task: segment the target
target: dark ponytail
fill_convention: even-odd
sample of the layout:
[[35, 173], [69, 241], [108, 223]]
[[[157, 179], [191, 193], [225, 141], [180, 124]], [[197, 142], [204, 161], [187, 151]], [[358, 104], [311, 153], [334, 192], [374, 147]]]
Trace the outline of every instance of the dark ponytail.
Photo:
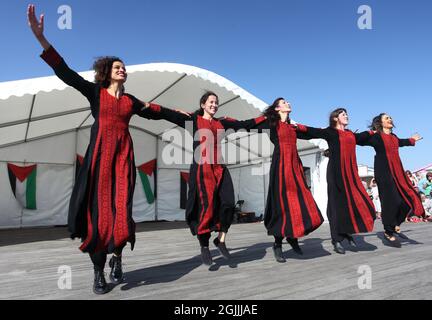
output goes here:
[[203, 116], [204, 114], [204, 109], [200, 106], [203, 104], [205, 104], [210, 96], [215, 96], [217, 100], [218, 105], [219, 103], [219, 99], [217, 95], [213, 92], [212, 91], [208, 91], [203, 95], [201, 96], [199, 104], [199, 109], [197, 109], [194, 113], [194, 115], [198, 115]]
[[276, 126], [277, 124], [280, 120], [281, 119], [278, 111], [276, 111], [276, 109], [278, 106], [280, 101], [285, 99], [282, 97], [278, 97], [280, 98], [275, 99], [273, 103], [269, 106], [267, 107], [263, 113], [264, 116], [266, 116], [271, 126]]

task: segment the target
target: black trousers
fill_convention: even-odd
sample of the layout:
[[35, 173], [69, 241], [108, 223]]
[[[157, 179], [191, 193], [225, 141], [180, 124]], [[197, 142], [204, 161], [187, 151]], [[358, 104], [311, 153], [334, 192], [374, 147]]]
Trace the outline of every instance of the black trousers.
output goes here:
[[197, 237], [201, 247], [208, 247], [209, 245], [209, 240], [211, 236], [211, 235], [210, 231], [209, 233], [206, 233], [198, 235]]
[[[100, 252], [93, 253], [89, 253], [90, 258], [94, 266], [94, 269], [102, 271], [104, 268], [106, 263], [107, 255], [106, 251], [98, 251]], [[121, 256], [123, 248], [126, 246], [124, 245], [114, 250], [114, 254], [118, 256]]]

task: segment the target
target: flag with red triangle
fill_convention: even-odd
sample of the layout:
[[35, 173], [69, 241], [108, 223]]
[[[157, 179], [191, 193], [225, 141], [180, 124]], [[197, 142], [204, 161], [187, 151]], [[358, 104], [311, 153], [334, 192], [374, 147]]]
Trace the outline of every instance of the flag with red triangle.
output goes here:
[[143, 187], [144, 191], [148, 204], [152, 204], [156, 198], [156, 183], [157, 179], [156, 174], [156, 159], [155, 159], [148, 162], [138, 166], [138, 170], [139, 174]]
[[35, 210], [37, 208], [36, 203], [36, 185], [37, 165], [23, 166], [19, 166], [8, 163], [7, 165], [9, 178], [12, 191], [15, 197], [22, 207], [27, 209], [31, 209]]

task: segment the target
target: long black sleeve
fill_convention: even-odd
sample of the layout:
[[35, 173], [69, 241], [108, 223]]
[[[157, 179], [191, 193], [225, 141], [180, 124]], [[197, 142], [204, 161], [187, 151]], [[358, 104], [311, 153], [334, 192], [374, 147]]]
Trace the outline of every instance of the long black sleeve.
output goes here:
[[311, 127], [298, 124], [297, 127], [297, 137], [300, 139], [308, 140], [313, 139], [322, 139], [326, 140], [329, 138], [329, 134], [328, 129], [324, 129]]
[[365, 132], [358, 133], [354, 133], [356, 141], [356, 144], [362, 146], [369, 145], [367, 144], [370, 139], [373, 135], [375, 133], [372, 131], [363, 131]]
[[398, 138], [399, 143], [399, 147], [411, 146], [415, 146], [416, 141], [415, 140], [411, 138], [405, 139], [400, 139]]
[[89, 101], [92, 104], [94, 101], [96, 89], [96, 84], [92, 82], [87, 81], [76, 72], [68, 67], [64, 60], [52, 46], [48, 50], [44, 51], [41, 55], [41, 57], [46, 63], [52, 67], [56, 75], [64, 82], [68, 85], [74, 88], [84, 95]]
[[192, 121], [192, 117], [177, 111], [155, 104], [151, 103], [150, 107], [146, 107], [143, 103], [138, 100], [136, 107], [136, 114], [140, 116], [148, 119], [159, 120], [166, 120], [175, 124], [185, 129], [186, 121]]
[[265, 122], [266, 118], [265, 116], [262, 116], [255, 118], [241, 121], [227, 117], [218, 119], [223, 126], [225, 130], [227, 130], [231, 129], [235, 131], [242, 130], [250, 131], [251, 129], [255, 129], [257, 125], [258, 125], [263, 122]]

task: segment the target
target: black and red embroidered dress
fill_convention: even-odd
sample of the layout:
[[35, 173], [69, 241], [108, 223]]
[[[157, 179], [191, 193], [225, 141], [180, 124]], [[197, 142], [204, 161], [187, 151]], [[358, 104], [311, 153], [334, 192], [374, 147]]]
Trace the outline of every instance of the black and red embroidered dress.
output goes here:
[[280, 121], [275, 125], [271, 125], [269, 119], [256, 126], [260, 133], [267, 129], [270, 134], [270, 139], [274, 145], [274, 149], [269, 176], [270, 180], [264, 218], [264, 223], [269, 235], [277, 237], [299, 238], [308, 234], [318, 228], [323, 222], [323, 218], [310, 190], [307, 185], [303, 169], [302, 163], [297, 151], [297, 138], [304, 138], [302, 133], [297, 130], [297, 127], [287, 122]]
[[374, 147], [376, 153], [374, 161], [374, 166], [375, 178], [378, 186], [380, 199], [382, 208], [382, 221], [384, 225], [392, 228], [401, 224], [405, 219], [411, 210], [416, 216], [423, 216], [425, 212], [420, 197], [412, 185], [404, 170], [399, 154], [399, 148], [406, 146], [415, 146], [415, 140], [411, 138], [409, 139], [399, 139], [394, 133], [388, 134], [382, 132], [378, 132], [362, 144]]
[[302, 131], [306, 139], [318, 138], [325, 139], [329, 145], [330, 155], [327, 169], [328, 197], [327, 214], [331, 227], [333, 240], [339, 241], [342, 239], [337, 239], [336, 234], [353, 234], [367, 232], [372, 232], [376, 215], [374, 206], [364, 187], [358, 174], [358, 169], [356, 157], [356, 144], [360, 145], [374, 133], [369, 130], [361, 133], [354, 133], [349, 130], [341, 130], [329, 127], [322, 129], [299, 125], [299, 130]]
[[68, 218], [68, 227], [72, 238], [78, 237], [82, 239], [81, 251], [91, 253], [102, 251], [112, 253], [114, 249], [122, 246], [130, 241], [133, 250], [135, 240], [135, 225], [132, 215], [132, 205], [136, 176], [136, 172], [132, 140], [128, 128], [130, 118], [135, 114], [150, 119], [151, 109], [145, 107], [138, 99], [126, 93], [119, 98], [113, 96], [99, 84], [87, 81], [74, 71], [69, 68], [63, 59], [52, 46], [51, 47], [40, 55], [53, 69], [56, 75], [63, 81], [83, 94], [89, 101], [92, 115], [95, 120], [91, 130], [90, 142], [71, 195]]
[[232, 222], [235, 204], [234, 189], [230, 174], [223, 161], [221, 149], [221, 142], [225, 135], [225, 130], [250, 130], [267, 118], [262, 116], [254, 119], [239, 121], [229, 118], [215, 118], [208, 120], [197, 114], [190, 116], [161, 106], [157, 108], [153, 105], [151, 109], [155, 112], [154, 118], [159, 117], [185, 128], [187, 122], [191, 121], [193, 125], [191, 134], [195, 138], [193, 147], [194, 153], [199, 155], [193, 161], [190, 167], [189, 188], [185, 214], [187, 222], [193, 235], [200, 235], [215, 231], [227, 232]]

